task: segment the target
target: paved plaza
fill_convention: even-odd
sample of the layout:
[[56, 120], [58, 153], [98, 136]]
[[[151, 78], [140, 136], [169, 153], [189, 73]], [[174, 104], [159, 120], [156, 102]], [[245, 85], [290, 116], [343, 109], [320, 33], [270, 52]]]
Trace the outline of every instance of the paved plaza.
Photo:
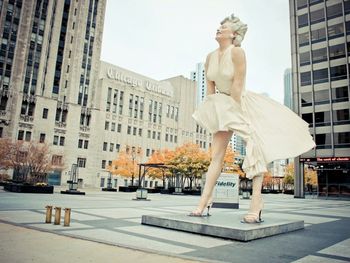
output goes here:
[[[149, 226], [141, 225], [141, 215], [187, 214], [194, 208], [199, 200], [199, 196], [190, 196], [151, 194], [147, 195], [151, 201], [134, 201], [135, 193], [105, 192], [94, 189], [84, 189], [86, 196], [63, 195], [59, 193], [62, 188], [55, 188], [54, 195], [36, 194], [23, 194], [4, 192], [1, 186], [0, 191], [0, 251], [2, 262], [128, 262], [193, 262], [197, 261], [210, 262], [350, 262], [350, 200], [330, 200], [312, 198], [296, 199], [289, 195], [277, 194], [264, 195], [265, 205], [262, 216], [277, 219], [296, 219], [305, 221], [305, 229], [248, 242], [242, 242], [199, 235]], [[46, 204], [72, 209], [70, 227], [45, 223]], [[212, 214], [229, 215], [233, 213], [243, 216], [248, 208], [249, 200], [240, 200], [240, 209], [212, 209]]]

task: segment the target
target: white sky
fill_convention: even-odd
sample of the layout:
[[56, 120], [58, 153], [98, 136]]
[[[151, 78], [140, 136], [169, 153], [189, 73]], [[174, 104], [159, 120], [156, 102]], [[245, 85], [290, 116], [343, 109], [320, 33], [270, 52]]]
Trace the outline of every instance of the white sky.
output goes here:
[[266, 92], [272, 98], [283, 104], [283, 74], [285, 69], [291, 66], [289, 11], [289, 0], [149, 0], [107, 0], [107, 4], [102, 46], [102, 60], [157, 80], [161, 80], [179, 75], [189, 77], [191, 71], [195, 70], [196, 63], [204, 61], [207, 54], [218, 47], [215, 37], [215, 33], [220, 21], [227, 16], [233, 13], [249, 26], [241, 47], [245, 49], [247, 60], [247, 78], [246, 89], [258, 92]]

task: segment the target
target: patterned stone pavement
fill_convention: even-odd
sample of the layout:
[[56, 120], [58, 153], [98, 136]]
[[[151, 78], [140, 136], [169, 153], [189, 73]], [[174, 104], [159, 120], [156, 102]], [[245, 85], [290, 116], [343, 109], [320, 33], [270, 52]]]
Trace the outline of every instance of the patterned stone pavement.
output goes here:
[[[84, 189], [87, 195], [83, 196], [62, 195], [58, 192], [62, 189], [56, 188], [54, 195], [22, 194], [5, 192], [0, 189], [0, 221], [11, 224], [28, 228], [105, 244], [115, 245], [153, 253], [207, 261], [228, 262], [350, 262], [350, 202], [346, 200], [329, 200], [313, 198], [295, 199], [289, 195], [264, 195], [265, 204], [263, 214], [273, 218], [300, 219], [305, 221], [305, 229], [289, 233], [244, 243], [234, 241], [153, 227], [140, 224], [142, 215], [183, 214], [189, 213], [197, 204], [199, 197], [195, 196], [188, 196], [152, 194], [147, 195], [152, 201], [134, 201], [135, 193], [105, 192], [94, 189]], [[71, 224], [68, 228], [62, 225], [45, 224], [45, 205], [59, 206], [72, 209]], [[248, 200], [240, 200], [240, 209], [223, 209], [213, 208], [212, 213], [214, 217], [217, 211], [224, 215], [232, 213], [243, 215], [248, 208]], [[1, 240], [7, 239], [2, 235]]]

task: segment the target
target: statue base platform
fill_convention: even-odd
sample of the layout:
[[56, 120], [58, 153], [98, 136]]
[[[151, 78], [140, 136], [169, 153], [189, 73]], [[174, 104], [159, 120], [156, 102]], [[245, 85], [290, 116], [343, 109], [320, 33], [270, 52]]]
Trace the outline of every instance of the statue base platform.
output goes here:
[[241, 241], [249, 241], [302, 229], [304, 228], [304, 221], [300, 220], [289, 220], [266, 216], [263, 215], [264, 222], [251, 224], [241, 222], [243, 215], [239, 214], [223, 213], [218, 212], [208, 217], [193, 217], [186, 215], [162, 215], [158, 216], [144, 215], [142, 217], [142, 224], [177, 230], [216, 237], [236, 240]]

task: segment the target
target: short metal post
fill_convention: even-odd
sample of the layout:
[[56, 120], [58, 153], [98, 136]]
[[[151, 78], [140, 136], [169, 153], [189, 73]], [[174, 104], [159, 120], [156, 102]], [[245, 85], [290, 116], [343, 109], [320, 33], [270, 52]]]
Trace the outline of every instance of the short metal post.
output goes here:
[[56, 225], [60, 225], [61, 213], [61, 207], [55, 207], [55, 219], [54, 224]]
[[52, 206], [48, 206], [44, 207], [48, 210], [46, 210], [46, 218], [45, 223], [51, 223], [52, 215]]
[[72, 209], [68, 208], [63, 209], [65, 210], [64, 222], [64, 226], [69, 226], [70, 224], [70, 220], [71, 210]]

